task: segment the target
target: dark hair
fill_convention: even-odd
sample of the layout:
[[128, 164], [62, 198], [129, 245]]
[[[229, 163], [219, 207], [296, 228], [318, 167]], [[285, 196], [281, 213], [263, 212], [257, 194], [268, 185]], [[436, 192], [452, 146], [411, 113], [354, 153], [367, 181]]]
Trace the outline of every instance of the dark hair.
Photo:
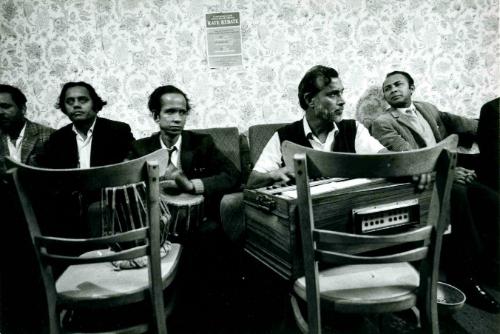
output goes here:
[[392, 71], [386, 75], [386, 79], [390, 76], [398, 74], [402, 75], [407, 79], [409, 86], [410, 86], [414, 85], [414, 81], [410, 74], [406, 72], [402, 71]]
[[332, 68], [320, 65], [316, 65], [309, 69], [304, 76], [300, 82], [298, 88], [298, 96], [300, 105], [304, 110], [308, 110], [308, 103], [305, 96], [308, 95], [308, 100], [315, 96], [318, 92], [330, 83], [332, 78], [338, 78], [339, 76], [338, 72]]
[[55, 106], [57, 109], [61, 109], [62, 112], [66, 114], [66, 110], [64, 101], [65, 99], [65, 95], [68, 89], [74, 87], [83, 87], [87, 89], [89, 93], [91, 99], [93, 103], [93, 109], [96, 113], [102, 110], [103, 106], [107, 104], [107, 102], [103, 100], [100, 96], [98, 96], [94, 88], [89, 84], [85, 82], [79, 81], [81, 82], [68, 82], [63, 85], [61, 92], [59, 96], [58, 101]]
[[4, 84], [0, 84], [0, 93], [9, 93], [11, 96], [18, 109], [22, 110], [26, 108], [27, 99], [26, 97], [19, 88], [10, 85]]
[[186, 110], [189, 112], [191, 108], [188, 97], [183, 91], [176, 87], [172, 85], [164, 85], [166, 86], [161, 86], [155, 89], [151, 95], [149, 96], [148, 107], [154, 117], [157, 117], [160, 111], [161, 107], [161, 97], [165, 94], [172, 93], [176, 93], [181, 95], [185, 98], [186, 102]]

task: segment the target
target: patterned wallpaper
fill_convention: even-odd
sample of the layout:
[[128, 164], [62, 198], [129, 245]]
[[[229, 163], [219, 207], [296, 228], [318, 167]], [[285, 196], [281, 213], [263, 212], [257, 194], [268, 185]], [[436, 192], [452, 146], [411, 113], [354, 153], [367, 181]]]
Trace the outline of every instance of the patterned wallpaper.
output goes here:
[[[28, 97], [28, 116], [32, 119], [57, 128], [68, 122], [65, 116], [53, 107], [61, 86], [66, 81], [84, 80], [91, 83], [109, 104], [101, 112], [102, 116], [129, 122], [138, 138], [157, 130], [147, 110], [147, 97], [157, 85], [169, 83], [177, 85], [191, 97], [194, 107], [187, 126], [193, 128], [220, 126], [236, 126], [243, 132], [251, 124], [291, 121], [303, 116], [296, 97], [298, 82], [308, 68], [317, 64], [329, 65], [339, 70], [346, 89], [346, 117], [356, 117], [356, 108], [369, 114], [382, 109], [377, 91], [388, 71], [402, 69], [412, 73], [416, 82], [416, 97], [433, 103], [442, 109], [466, 116], [477, 117], [481, 105], [499, 94], [499, 0], [251, 0], [1, 0], [0, 5], [0, 81], [20, 87]], [[206, 60], [205, 13], [237, 11], [241, 14], [243, 66], [209, 69]]]

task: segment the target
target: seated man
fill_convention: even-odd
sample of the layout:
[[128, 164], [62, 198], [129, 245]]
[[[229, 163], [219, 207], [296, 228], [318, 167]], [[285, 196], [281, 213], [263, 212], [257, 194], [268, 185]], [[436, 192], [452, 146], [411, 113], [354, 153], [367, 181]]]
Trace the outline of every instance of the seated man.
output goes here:
[[38, 157], [43, 150], [43, 146], [48, 139], [50, 135], [54, 130], [38, 123], [32, 122], [25, 117], [27, 100], [24, 94], [18, 88], [8, 85], [1, 84], [0, 87], [0, 171], [5, 171], [5, 157], [8, 156], [14, 160], [25, 164], [34, 165], [38, 164]]
[[122, 162], [127, 156], [134, 139], [130, 126], [125, 123], [97, 117], [98, 112], [108, 103], [98, 96], [95, 90], [90, 84], [83, 82], [68, 82], [63, 87], [56, 105], [73, 122], [52, 133], [45, 147], [44, 166], [51, 168], [86, 168], [111, 164]]
[[279, 129], [270, 139], [256, 163], [249, 177], [247, 185], [250, 189], [265, 186], [278, 181], [288, 182], [293, 176], [292, 166], [284, 166], [281, 150], [281, 143], [286, 140], [318, 150], [338, 152], [365, 153], [375, 153], [383, 151], [387, 151], [381, 143], [371, 136], [366, 128], [360, 123], [354, 120], [343, 120], [343, 111], [345, 102], [342, 95], [344, 90], [341, 80], [336, 70], [325, 66], [317, 65], [308, 70], [300, 82], [298, 89], [298, 96], [300, 105], [305, 112], [304, 118]]
[[[106, 104], [91, 85], [85, 82], [68, 82], [63, 86], [56, 105], [72, 122], [52, 133], [45, 145], [41, 163], [44, 167], [57, 169], [74, 168], [87, 168], [118, 163], [125, 160], [131, 148], [134, 138], [129, 125], [125, 123], [98, 117], [98, 113]], [[46, 226], [46, 233], [57, 235], [79, 237], [91, 235], [99, 235], [102, 227], [95, 224], [88, 224], [89, 215], [97, 214], [97, 205], [100, 198], [100, 194], [71, 194], [60, 196], [62, 213], [65, 218], [55, 221]], [[47, 209], [47, 215], [51, 215], [50, 209]]]
[[191, 109], [188, 97], [183, 91], [172, 85], [157, 87], [149, 97], [148, 107], [160, 131], [151, 136], [137, 140], [133, 145], [130, 158], [142, 156], [162, 148], [167, 148], [170, 152], [170, 163], [165, 174], [166, 178], [174, 181], [178, 191], [194, 194], [202, 194], [204, 198], [204, 213], [207, 219], [195, 230], [186, 237], [181, 268], [180, 304], [176, 305], [172, 321], [186, 325], [193, 316], [199, 320], [205, 316], [207, 307], [214, 307], [217, 300], [213, 295], [209, 296], [210, 291], [224, 289], [227, 275], [230, 253], [220, 225], [219, 208], [221, 198], [224, 194], [238, 189], [240, 182], [240, 173], [234, 165], [215, 145], [211, 136], [183, 130]]
[[184, 129], [185, 124], [190, 110], [189, 100], [184, 92], [174, 86], [169, 85], [159, 87], [150, 95], [148, 106], [156, 122], [161, 130], [149, 137], [138, 140], [134, 143], [129, 158], [135, 158], [148, 154], [162, 148], [167, 148], [170, 152], [170, 164], [167, 169], [166, 177], [175, 181], [179, 191], [196, 194], [203, 194], [205, 198], [205, 212], [208, 217], [219, 221], [219, 202], [223, 194], [238, 189], [240, 178], [240, 173], [231, 161], [219, 151], [209, 135], [195, 133]]
[[[408, 73], [401, 71], [395, 71], [387, 74], [382, 88], [385, 100], [390, 104], [391, 108], [375, 120], [372, 126], [372, 133], [384, 146], [393, 151], [406, 151], [433, 145], [451, 134], [459, 134], [459, 144], [469, 145], [476, 139], [478, 121], [439, 111], [434, 105], [424, 102], [412, 101], [412, 95], [415, 89], [414, 80]], [[452, 247], [443, 250], [454, 252], [449, 257], [443, 256], [443, 263], [450, 262], [449, 279], [466, 293], [468, 303], [491, 312], [500, 312], [500, 306], [495, 299], [484, 290], [477, 281], [477, 273], [478, 269], [475, 265], [483, 255], [482, 249], [483, 245], [478, 233], [478, 223], [484, 209], [498, 211], [498, 198], [487, 188], [475, 181], [476, 177], [475, 171], [461, 167], [457, 167], [455, 173], [455, 182], [452, 188], [451, 197], [451, 219], [453, 231], [451, 235]], [[492, 230], [498, 222], [492, 221], [486, 221], [487, 226], [482, 227]]]

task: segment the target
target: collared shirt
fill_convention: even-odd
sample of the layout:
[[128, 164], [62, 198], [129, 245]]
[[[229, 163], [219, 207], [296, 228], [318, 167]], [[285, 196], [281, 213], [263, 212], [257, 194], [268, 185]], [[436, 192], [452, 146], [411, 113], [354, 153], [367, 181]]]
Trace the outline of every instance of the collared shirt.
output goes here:
[[[281, 143], [279, 137], [278, 132], [275, 132], [264, 148], [253, 169], [255, 172], [266, 173], [280, 168], [282, 162]], [[370, 154], [377, 153], [385, 148], [380, 142], [370, 135], [365, 126], [356, 121], [356, 126], [355, 149], [356, 153], [365, 154]], [[333, 146], [335, 141], [335, 137], [339, 130], [335, 122], [333, 128], [328, 134], [324, 144], [313, 134], [305, 117], [303, 119], [304, 132], [314, 150], [328, 151], [332, 151]]]
[[[182, 171], [181, 159], [180, 158], [181, 151], [182, 135], [179, 136], [179, 137], [172, 147], [175, 147], [175, 150], [172, 150], [170, 154], [169, 161], [175, 166]], [[194, 186], [194, 190], [195, 194], [203, 194], [204, 190], [204, 185], [201, 179], [192, 179], [190, 180]], [[161, 148], [170, 150], [164, 143], [160, 134], [160, 139], [159, 137]]]
[[76, 128], [73, 124], [72, 129], [76, 136], [77, 148], [78, 146], [79, 163], [78, 168], [90, 168], [91, 149], [94, 129], [97, 117], [96, 116], [93, 123], [89, 129], [86, 134], [86, 138], [84, 138], [80, 132]]
[[21, 154], [22, 142], [23, 140], [26, 127], [26, 121], [25, 123], [21, 130], [17, 139], [13, 142], [9, 136], [7, 136], [7, 141], [9, 153], [9, 156], [14, 160], [18, 162], [21, 162]]
[[406, 115], [408, 120], [414, 127], [424, 140], [427, 146], [432, 146], [436, 144], [436, 140], [433, 132], [428, 122], [416, 108], [412, 102], [409, 108], [396, 108], [401, 114]]
[[[180, 134], [177, 140], [172, 147], [175, 147], [175, 150], [172, 150], [171, 154], [169, 158], [169, 159], [173, 165], [177, 167], [178, 169], [182, 170], [182, 167], [180, 163], [180, 155], [181, 149], [182, 137]], [[162, 139], [161, 134], [159, 137], [161, 148], [171, 150], [165, 144]]]

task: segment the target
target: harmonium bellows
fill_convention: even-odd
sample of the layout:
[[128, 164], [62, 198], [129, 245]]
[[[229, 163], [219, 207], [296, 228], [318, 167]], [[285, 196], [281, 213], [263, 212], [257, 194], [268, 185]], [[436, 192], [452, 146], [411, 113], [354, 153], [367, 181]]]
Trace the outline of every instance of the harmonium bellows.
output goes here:
[[[431, 190], [416, 193], [414, 184], [407, 182], [395, 182], [383, 179], [323, 179], [311, 181], [310, 188], [316, 227], [352, 233], [381, 233], [388, 230], [416, 228], [427, 214], [430, 206]], [[298, 212], [295, 186], [273, 186], [244, 191], [246, 231], [245, 251], [285, 278], [293, 280], [303, 275], [303, 265], [300, 240], [299, 216]]]

